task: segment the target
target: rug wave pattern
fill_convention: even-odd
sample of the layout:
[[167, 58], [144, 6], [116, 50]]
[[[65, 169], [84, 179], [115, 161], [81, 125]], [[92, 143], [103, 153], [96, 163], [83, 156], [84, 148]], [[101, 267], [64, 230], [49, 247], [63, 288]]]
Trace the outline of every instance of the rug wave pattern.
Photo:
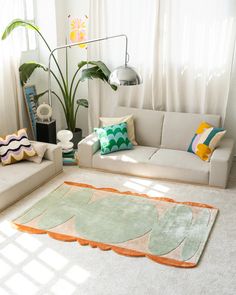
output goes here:
[[112, 189], [95, 188], [89, 185], [66, 182], [37, 203], [19, 217], [12, 222], [20, 230], [32, 233], [45, 233], [54, 238], [66, 241], [77, 241], [82, 245], [89, 245], [93, 247], [98, 247], [103, 250], [113, 250], [121, 254], [132, 256], [145, 256], [157, 262], [180, 267], [192, 267], [196, 266], [204, 248], [217, 214], [217, 209], [209, 205], [186, 202], [179, 202], [166, 198], [152, 198], [145, 195], [128, 192], [122, 192]]

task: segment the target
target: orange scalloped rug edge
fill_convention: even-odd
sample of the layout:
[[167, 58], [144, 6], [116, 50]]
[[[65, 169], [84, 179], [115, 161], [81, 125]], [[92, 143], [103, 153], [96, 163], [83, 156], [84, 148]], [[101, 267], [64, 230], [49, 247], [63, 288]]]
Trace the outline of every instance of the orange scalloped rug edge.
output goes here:
[[96, 190], [101, 190], [111, 192], [113, 192], [124, 195], [131, 195], [139, 197], [142, 197], [154, 200], [163, 201], [179, 204], [183, 204], [192, 206], [206, 208], [219, 210], [215, 207], [207, 204], [194, 202], [185, 201], [181, 202], [167, 197], [152, 197], [145, 194], [135, 193], [137, 192], [126, 191], [122, 192], [116, 189], [112, 188], [98, 188], [92, 185], [83, 183], [78, 183], [74, 182], [64, 181], [64, 183], [69, 185], [82, 187], [95, 189]]
[[198, 264], [188, 262], [180, 261], [173, 259], [157, 256], [137, 251], [123, 248], [107, 244], [105, 244], [84, 239], [72, 236], [60, 234], [49, 231], [36, 229], [31, 227], [22, 225], [12, 222], [13, 226], [18, 230], [29, 233], [30, 234], [48, 234], [48, 236], [54, 239], [66, 242], [75, 242], [77, 241], [81, 246], [85, 246], [89, 245], [93, 248], [98, 248], [103, 251], [112, 250], [118, 254], [126, 256], [135, 257], [146, 257], [158, 263], [171, 266], [186, 268], [192, 268], [196, 266]]

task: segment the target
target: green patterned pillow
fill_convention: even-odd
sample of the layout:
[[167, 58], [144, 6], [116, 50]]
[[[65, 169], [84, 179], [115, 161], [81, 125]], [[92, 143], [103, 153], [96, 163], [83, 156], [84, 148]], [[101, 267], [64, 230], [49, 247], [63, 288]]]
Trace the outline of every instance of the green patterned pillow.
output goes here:
[[100, 128], [96, 128], [94, 129], [97, 134], [100, 141], [101, 149], [101, 154], [103, 155], [122, 150], [126, 150], [134, 148], [132, 144], [128, 138], [127, 131], [127, 124], [126, 122], [115, 125], [113, 125]]

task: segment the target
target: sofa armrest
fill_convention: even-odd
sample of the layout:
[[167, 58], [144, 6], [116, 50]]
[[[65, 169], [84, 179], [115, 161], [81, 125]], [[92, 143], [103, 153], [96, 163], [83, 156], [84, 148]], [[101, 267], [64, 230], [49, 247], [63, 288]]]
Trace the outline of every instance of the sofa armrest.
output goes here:
[[[47, 148], [45, 153], [43, 157], [43, 159], [45, 159], [53, 162], [55, 167], [55, 174], [56, 174], [62, 171], [63, 169], [62, 151], [61, 147], [55, 144], [53, 144], [42, 142], [43, 143], [47, 145]], [[30, 142], [38, 142], [36, 141], [30, 140]]]
[[57, 146], [56, 144], [52, 144], [46, 143], [47, 144], [47, 148], [43, 158], [47, 160], [49, 160], [53, 162], [55, 166], [55, 173], [58, 173], [63, 170], [62, 152], [62, 151], [61, 147]]
[[225, 188], [227, 185], [228, 178], [232, 164], [233, 161], [234, 143], [233, 139], [228, 138], [224, 138], [220, 143], [219, 147], [215, 149], [211, 157], [210, 164], [210, 174], [209, 183], [210, 185]]
[[100, 147], [100, 142], [98, 138], [96, 133], [95, 132], [89, 135], [81, 141], [79, 142], [78, 147], [79, 165], [82, 167], [92, 167], [92, 159], [93, 155]]

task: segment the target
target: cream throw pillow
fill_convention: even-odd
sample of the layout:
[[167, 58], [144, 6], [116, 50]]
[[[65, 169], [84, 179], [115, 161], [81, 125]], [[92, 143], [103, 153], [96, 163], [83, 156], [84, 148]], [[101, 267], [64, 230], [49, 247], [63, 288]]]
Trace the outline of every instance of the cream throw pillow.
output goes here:
[[110, 126], [110, 125], [114, 125], [126, 122], [127, 124], [128, 137], [130, 141], [131, 141], [133, 145], [138, 145], [135, 139], [135, 135], [134, 124], [133, 115], [127, 115], [129, 116], [119, 117], [100, 117], [101, 125], [101, 127]]
[[40, 164], [42, 161], [42, 160], [47, 148], [47, 144], [46, 143], [38, 142], [31, 142], [31, 145], [37, 154], [37, 156], [34, 156], [26, 159], [26, 160], [36, 163]]

